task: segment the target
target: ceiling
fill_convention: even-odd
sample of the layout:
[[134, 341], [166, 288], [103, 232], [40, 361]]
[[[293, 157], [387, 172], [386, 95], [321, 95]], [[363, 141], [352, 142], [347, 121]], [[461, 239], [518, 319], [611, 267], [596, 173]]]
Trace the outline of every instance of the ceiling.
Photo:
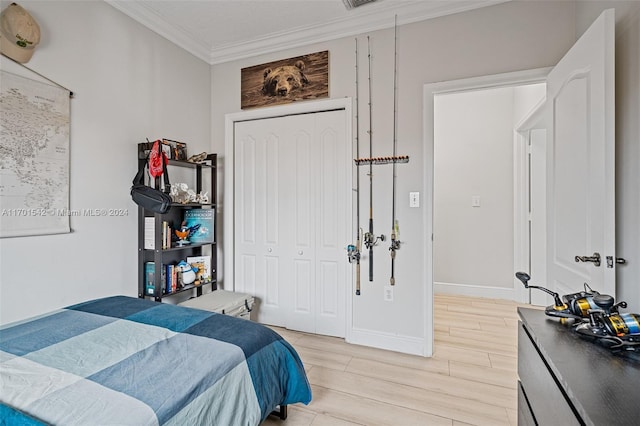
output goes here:
[[348, 10], [342, 0], [104, 0], [109, 4], [199, 58], [211, 64], [215, 64], [358, 34], [393, 27], [395, 19], [399, 25], [415, 22], [504, 2], [510, 0], [376, 0]]

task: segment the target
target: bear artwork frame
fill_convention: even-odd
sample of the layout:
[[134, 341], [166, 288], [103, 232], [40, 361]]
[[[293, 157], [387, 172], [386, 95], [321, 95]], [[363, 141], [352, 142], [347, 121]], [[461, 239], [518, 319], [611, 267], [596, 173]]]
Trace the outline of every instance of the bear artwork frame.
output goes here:
[[328, 70], [329, 64], [329, 51], [322, 51], [301, 56], [270, 62], [241, 69], [241, 109], [245, 109], [290, 103], [301, 100], [328, 98], [329, 94]]

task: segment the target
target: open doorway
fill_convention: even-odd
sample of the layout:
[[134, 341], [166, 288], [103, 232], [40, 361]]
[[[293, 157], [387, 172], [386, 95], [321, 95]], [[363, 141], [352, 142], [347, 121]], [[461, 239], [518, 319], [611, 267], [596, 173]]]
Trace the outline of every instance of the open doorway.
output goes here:
[[474, 88], [435, 94], [433, 98], [434, 115], [433, 254], [434, 292], [507, 299], [528, 302], [528, 295], [514, 283], [514, 271], [519, 270], [531, 271], [531, 244], [538, 241], [531, 239], [531, 201], [530, 181], [544, 165], [544, 156], [535, 158], [532, 168], [531, 132], [518, 131], [521, 124], [545, 97], [546, 83], [528, 82], [520, 84], [508, 84], [484, 88]]

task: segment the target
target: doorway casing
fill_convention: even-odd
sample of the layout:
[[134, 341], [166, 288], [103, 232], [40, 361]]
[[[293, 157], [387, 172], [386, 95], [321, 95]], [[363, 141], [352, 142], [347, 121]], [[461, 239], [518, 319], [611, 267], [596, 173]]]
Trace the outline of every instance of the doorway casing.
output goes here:
[[[434, 97], [438, 95], [503, 87], [542, 83], [546, 82], [546, 77], [551, 68], [541, 68], [536, 69], [427, 84], [423, 86], [423, 127], [424, 165], [424, 188], [426, 204], [423, 218], [426, 238], [424, 243], [425, 261], [425, 288], [424, 295], [425, 317], [425, 330], [431, 330], [433, 322], [433, 293], [434, 289], [433, 276], [433, 239], [434, 231], [433, 227], [434, 171]], [[520, 265], [529, 265], [529, 247], [526, 241], [522, 241], [526, 236], [522, 234], [523, 223], [528, 221], [528, 193], [521, 190], [528, 179], [528, 169], [522, 166], [526, 163], [527, 150], [523, 139], [514, 138], [517, 142], [514, 148], [514, 162], [516, 166], [514, 172], [514, 227], [514, 268]], [[515, 293], [519, 301], [524, 301], [528, 294], [522, 286], [517, 286], [514, 279], [514, 286], [509, 295], [500, 295], [505, 298], [512, 298]], [[425, 345], [428, 349], [428, 357], [433, 353], [433, 336], [427, 336]]]

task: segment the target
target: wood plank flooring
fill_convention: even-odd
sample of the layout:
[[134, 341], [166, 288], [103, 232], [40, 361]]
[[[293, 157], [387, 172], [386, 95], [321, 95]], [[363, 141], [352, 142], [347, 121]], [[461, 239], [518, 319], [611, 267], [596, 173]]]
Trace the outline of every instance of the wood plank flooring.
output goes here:
[[269, 417], [262, 426], [387, 425], [401, 426], [420, 425], [444, 425], [451, 426], [474, 425], [517, 425], [517, 303], [510, 301], [447, 295], [434, 295], [435, 350], [431, 359], [349, 344], [342, 339], [296, 332], [274, 327], [298, 352], [304, 364], [312, 387], [313, 399], [309, 405], [296, 404], [289, 407], [288, 419], [284, 422], [274, 417]]

